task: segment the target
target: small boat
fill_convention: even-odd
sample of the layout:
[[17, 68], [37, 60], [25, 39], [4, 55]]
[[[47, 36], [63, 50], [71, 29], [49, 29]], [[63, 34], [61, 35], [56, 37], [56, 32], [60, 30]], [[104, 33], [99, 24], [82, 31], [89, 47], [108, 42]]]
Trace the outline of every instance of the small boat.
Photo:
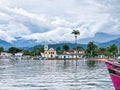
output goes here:
[[117, 62], [105, 61], [106, 66], [108, 70], [112, 81], [114, 86], [115, 90], [120, 90], [120, 63]]

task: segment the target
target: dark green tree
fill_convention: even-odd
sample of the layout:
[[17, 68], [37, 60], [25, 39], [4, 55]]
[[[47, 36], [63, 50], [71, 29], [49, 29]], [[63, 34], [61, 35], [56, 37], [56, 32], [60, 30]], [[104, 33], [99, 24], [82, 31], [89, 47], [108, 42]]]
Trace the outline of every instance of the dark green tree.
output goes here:
[[96, 55], [97, 51], [96, 53], [97, 49], [97, 45], [94, 44], [94, 42], [89, 42], [87, 45], [87, 53], [91, 56], [92, 56]]
[[8, 50], [8, 52], [14, 54], [18, 52], [21, 52], [22, 50], [18, 48], [14, 47], [10, 47]]
[[106, 52], [106, 48], [101, 47], [97, 49], [99, 50], [97, 51], [99, 55], [104, 55]]
[[104, 55], [107, 56], [108, 56], [108, 58], [113, 55], [110, 53], [112, 52], [106, 51]]
[[64, 44], [62, 48], [65, 52], [66, 51], [70, 49], [68, 44]]
[[59, 51], [62, 49], [59, 47], [57, 47], [56, 50]]
[[[84, 50], [84, 48], [80, 46], [77, 46], [77, 50]], [[76, 48], [75, 47], [75, 49], [76, 49]]]
[[37, 47], [33, 49], [30, 53], [30, 55], [34, 56], [38, 56], [41, 55], [41, 52], [44, 52], [44, 48], [37, 48]]
[[117, 46], [115, 44], [111, 44], [107, 49], [107, 51], [111, 53], [111, 56], [115, 56], [117, 53]]
[[24, 55], [30, 55], [30, 51], [28, 50], [24, 50], [22, 51]]
[[64, 51], [60, 49], [62, 48], [58, 47], [56, 49], [57, 54], [62, 54], [63, 52]]
[[0, 47], [0, 53], [4, 51], [4, 48], [2, 47]]

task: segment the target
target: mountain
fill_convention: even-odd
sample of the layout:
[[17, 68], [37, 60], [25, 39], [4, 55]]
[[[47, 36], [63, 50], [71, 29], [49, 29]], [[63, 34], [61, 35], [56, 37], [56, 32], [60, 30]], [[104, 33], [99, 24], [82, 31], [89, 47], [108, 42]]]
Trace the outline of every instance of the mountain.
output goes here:
[[12, 44], [0, 39], [0, 47], [4, 47], [5, 50], [12, 46]]
[[[48, 41], [40, 42], [36, 42], [38, 41], [34, 39], [33, 41], [33, 39], [29, 40], [22, 39], [21, 37], [16, 37], [16, 39], [15, 37], [16, 41], [14, 41], [11, 43], [5, 41], [0, 39], [0, 46], [5, 47], [3, 48], [7, 49], [12, 46], [17, 47], [23, 49], [29, 49], [31, 50], [36, 47], [43, 47], [44, 44], [48, 44], [50, 48], [51, 47], [55, 48], [57, 47], [61, 47], [65, 44], [63, 43], [68, 43], [70, 47], [70, 48], [74, 48], [75, 46], [75, 44], [71, 43], [75, 41], [67, 42], [62, 41], [64, 42], [57, 42], [59, 44], [55, 44], [57, 43], [53, 41]], [[88, 42], [92, 41], [96, 42], [94, 43], [100, 47], [107, 47], [111, 44], [115, 44], [120, 47], [120, 36], [118, 35], [114, 35], [103, 33], [99, 33], [101, 32], [97, 33], [96, 33], [94, 37], [87, 38], [83, 39], [79, 39], [78, 41], [79, 45], [83, 47], [84, 48], [86, 48], [86, 46], [88, 43]]]
[[19, 37], [16, 37], [16, 41], [14, 41], [12, 42], [13, 46], [17, 47], [21, 47], [21, 48], [25, 47], [29, 47], [29, 48], [38, 44], [37, 40], [26, 40]]
[[[116, 44], [118, 48], [119, 47], [120, 49], [120, 38], [116, 38], [118, 39], [111, 40], [103, 43], [99, 43], [95, 42], [95, 44], [99, 47], [107, 47], [111, 45], [112, 44]], [[62, 49], [62, 47], [65, 43], [62, 43], [58, 44], [48, 44], [49, 48], [51, 47], [55, 49], [58, 47], [61, 47]], [[28, 49], [31, 50], [32, 50], [37, 47], [42, 48], [45, 46], [43, 45], [37, 45]], [[89, 43], [85, 44], [77, 44], [77, 46], [80, 46], [84, 48], [85, 50], [87, 48], [87, 44]], [[75, 46], [75, 44], [73, 43], [66, 43], [67, 44], [68, 44], [70, 48], [74, 48]]]
[[[70, 48], [74, 48], [75, 46], [75, 44], [73, 43], [62, 43], [58, 44], [48, 44], [49, 48], [52, 48], [57, 49], [55, 48], [60, 47], [62, 50], [62, 48], [64, 44], [68, 44]], [[35, 48], [43, 48], [45, 46], [43, 45], [36, 45], [36, 46], [29, 48], [29, 50], [33, 50]], [[86, 44], [77, 44], [77, 46], [80, 46], [84, 48], [85, 50], [86, 48]]]
[[97, 33], [93, 36], [95, 37], [92, 37], [81, 39], [78, 40], [78, 43], [82, 43], [86, 44], [90, 41], [93, 41], [97, 43], [101, 43], [106, 42], [111, 40], [116, 39], [120, 37], [119, 35], [114, 35], [100, 32]]
[[34, 46], [38, 44], [39, 43], [35, 40], [25, 40], [20, 38], [16, 38], [16, 41], [14, 41], [11, 43], [7, 42], [3, 40], [0, 40], [0, 46], [4, 47], [4, 49], [7, 49], [13, 46], [13, 47], [17, 47], [23, 49], [27, 49]]
[[111, 40], [107, 42], [101, 43], [98, 44], [99, 47], [107, 47], [112, 44], [116, 44], [118, 48], [119, 47], [120, 49], [120, 38], [116, 38], [118, 39]]
[[[75, 41], [67, 42], [63, 42], [65, 41], [58, 42], [50, 40], [46, 41], [42, 41], [38, 42], [37, 40], [33, 39], [27, 40], [23, 39], [20, 37], [16, 37], [15, 39], [17, 40], [12, 42], [13, 46], [18, 47], [32, 47], [36, 45], [52, 44], [61, 43], [71, 43]], [[78, 42], [78, 43], [82, 44], [86, 44], [90, 41], [93, 41], [98, 44], [99, 43], [101, 43], [115, 39], [119, 37], [119, 35], [114, 35], [98, 32], [100, 33], [96, 33], [94, 37], [91, 37], [83, 39], [79, 39]]]

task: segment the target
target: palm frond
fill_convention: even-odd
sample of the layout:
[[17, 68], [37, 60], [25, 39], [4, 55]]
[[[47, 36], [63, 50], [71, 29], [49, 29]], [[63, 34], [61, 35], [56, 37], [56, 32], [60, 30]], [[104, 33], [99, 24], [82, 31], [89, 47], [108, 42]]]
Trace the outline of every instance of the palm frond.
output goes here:
[[79, 30], [73, 30], [71, 34], [77, 35], [81, 35], [80, 34]]

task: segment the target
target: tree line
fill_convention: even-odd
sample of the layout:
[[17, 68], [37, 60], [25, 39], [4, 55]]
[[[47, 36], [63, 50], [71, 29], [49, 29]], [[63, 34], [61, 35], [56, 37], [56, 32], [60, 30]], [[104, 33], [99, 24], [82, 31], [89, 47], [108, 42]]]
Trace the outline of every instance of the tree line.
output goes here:
[[99, 47], [93, 42], [89, 42], [87, 45], [87, 47], [85, 55], [88, 56], [95, 57], [93, 56], [104, 55], [110, 57], [115, 57], [118, 53], [118, 49], [116, 45], [114, 44], [112, 44], [105, 48], [103, 47]]
[[[109, 57], [113, 56], [114, 58], [118, 52], [118, 49], [116, 45], [114, 44], [112, 44], [106, 48], [102, 47], [98, 47], [94, 42], [89, 42], [87, 45], [86, 49], [85, 49], [80, 46], [76, 46], [75, 48], [71, 48], [74, 50], [78, 49], [76, 50], [85, 50], [85, 55], [84, 56], [92, 57], [100, 55], [104, 55]], [[12, 53], [14, 55], [16, 53], [21, 52], [25, 55], [36, 56], [37, 55], [41, 55], [41, 52], [44, 52], [44, 48], [39, 48], [37, 47], [32, 50], [23, 50], [19, 48], [15, 47], [11, 47], [5, 52]], [[64, 51], [67, 51], [71, 49], [69, 46], [69, 44], [64, 44], [61, 49], [61, 47], [57, 47], [56, 50], [57, 54], [60, 55], [58, 54], [63, 54]], [[3, 52], [4, 50], [4, 48], [2, 47], [0, 47], [0, 52]]]

